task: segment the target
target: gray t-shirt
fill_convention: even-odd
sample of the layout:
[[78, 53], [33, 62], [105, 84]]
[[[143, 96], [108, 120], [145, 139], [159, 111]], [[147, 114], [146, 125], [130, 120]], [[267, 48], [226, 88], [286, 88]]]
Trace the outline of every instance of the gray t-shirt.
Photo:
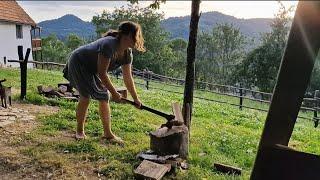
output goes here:
[[85, 67], [87, 67], [89, 72], [93, 73], [97, 73], [97, 68], [98, 54], [100, 53], [106, 58], [110, 60], [110, 65], [109, 63], [108, 71], [112, 71], [116, 69], [122, 65], [132, 63], [133, 56], [132, 55], [132, 50], [128, 49], [123, 58], [119, 59], [120, 58], [114, 59], [113, 56], [119, 43], [116, 37], [108, 36], [99, 39], [93, 42], [80, 47], [76, 49], [73, 53], [76, 53], [79, 60]]

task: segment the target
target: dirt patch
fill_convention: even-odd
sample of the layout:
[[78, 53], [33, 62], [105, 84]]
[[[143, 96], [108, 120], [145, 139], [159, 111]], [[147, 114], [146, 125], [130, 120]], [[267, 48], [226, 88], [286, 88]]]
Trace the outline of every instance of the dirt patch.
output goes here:
[[107, 179], [96, 171], [104, 162], [97, 162], [93, 164], [90, 160], [82, 160], [85, 159], [89, 159], [86, 154], [75, 154], [67, 152], [55, 150], [53, 144], [67, 142], [65, 143], [75, 141], [74, 136], [75, 132], [71, 131], [60, 131], [52, 135], [41, 135], [37, 133], [37, 129], [41, 127], [41, 122], [37, 118], [54, 114], [59, 112], [59, 108], [45, 105], [40, 106], [31, 104], [24, 104], [16, 102], [10, 108], [0, 110], [2, 115], [6, 113], [12, 115], [12, 118], [14, 113], [15, 120], [11, 123], [0, 128], [0, 179], [82, 179]]
[[48, 172], [43, 172], [36, 169], [39, 168], [35, 165], [35, 161], [29, 157], [22, 154], [21, 149], [25, 147], [19, 146], [14, 145], [14, 144], [25, 140], [25, 137], [29, 135], [39, 124], [37, 117], [44, 115], [48, 115], [59, 112], [59, 107], [45, 106], [41, 106], [30, 104], [22, 104], [15, 102], [13, 102], [12, 106], [6, 109], [1, 108], [0, 116], [2, 121], [3, 122], [7, 120], [11, 122], [1, 124], [3, 125], [0, 129], [0, 175], [1, 179], [32, 179], [39, 178], [44, 179], [48, 177]]

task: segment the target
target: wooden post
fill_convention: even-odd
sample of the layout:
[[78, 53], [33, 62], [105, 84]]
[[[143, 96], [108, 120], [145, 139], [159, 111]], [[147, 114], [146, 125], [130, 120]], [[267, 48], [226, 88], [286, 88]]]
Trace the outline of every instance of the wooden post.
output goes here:
[[[192, 113], [193, 93], [194, 91], [195, 73], [195, 54], [197, 38], [198, 24], [200, 17], [199, 11], [200, 5], [200, 0], [192, 0], [190, 25], [189, 38], [187, 52], [187, 63], [186, 70], [185, 87], [184, 92], [183, 111], [183, 115], [185, 123], [189, 130], [190, 126]], [[187, 108], [187, 104], [189, 104], [189, 108]]]
[[319, 90], [316, 90], [314, 96], [314, 118], [313, 116], [314, 122], [314, 127], [316, 128], [318, 126], [319, 120], [317, 116], [318, 101], [317, 97], [318, 97]]
[[20, 62], [21, 85], [21, 93], [20, 98], [21, 100], [25, 98], [26, 94], [27, 86], [27, 64], [30, 52], [30, 48], [28, 48], [24, 59], [23, 56], [23, 46], [18, 46], [18, 52], [19, 60], [21, 60], [24, 62]]
[[[272, 151], [268, 154], [266, 150], [270, 148], [275, 152], [274, 146], [278, 144], [280, 145], [287, 146], [293, 131], [294, 126], [303, 100], [304, 95], [310, 80], [311, 75], [320, 46], [320, 33], [316, 33], [320, 28], [319, 19], [314, 17], [320, 17], [320, 1], [300, 1], [297, 7], [280, 67], [271, 103], [262, 134], [253, 170], [251, 175], [251, 179], [272, 179], [271, 176], [277, 177], [280, 179], [287, 179], [291, 177], [298, 179], [299, 175], [303, 177], [312, 174], [316, 177], [312, 179], [319, 179], [318, 171], [319, 167], [314, 167], [307, 163], [302, 164], [303, 158], [297, 159], [291, 163], [288, 161], [284, 162], [273, 156]], [[272, 172], [271, 167], [281, 163], [281, 169], [277, 172]], [[274, 174], [281, 172], [281, 174]]]
[[241, 84], [239, 89], [240, 99], [240, 104], [239, 109], [242, 110], [243, 102], [243, 90], [241, 86]]
[[144, 73], [145, 78], [144, 76], [145, 80], [146, 85], [145, 85], [147, 90], [149, 90], [149, 72], [147, 69], [146, 74]]

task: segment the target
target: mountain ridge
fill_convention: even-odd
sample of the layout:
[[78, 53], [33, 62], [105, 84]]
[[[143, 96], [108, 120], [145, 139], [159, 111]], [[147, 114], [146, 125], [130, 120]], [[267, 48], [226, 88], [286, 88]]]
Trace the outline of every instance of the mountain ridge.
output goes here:
[[[237, 18], [233, 16], [224, 14], [216, 11], [202, 13], [199, 23], [199, 28], [198, 32], [205, 31], [209, 31], [219, 23], [227, 23], [232, 24], [239, 29], [247, 37], [255, 39], [259, 41], [261, 33], [269, 32], [271, 29], [270, 24], [272, 20], [271, 18], [257, 18], [247, 19]], [[95, 26], [91, 22], [83, 21], [78, 17], [71, 14], [67, 14], [59, 18], [50, 20], [46, 20], [38, 23], [38, 26], [42, 27], [42, 36], [45, 37], [52, 33], [57, 35], [58, 39], [64, 39], [69, 35], [67, 34], [73, 33], [81, 37], [85, 38], [89, 38], [96, 37]], [[169, 32], [171, 38], [183, 38], [187, 40], [189, 35], [189, 30], [190, 16], [171, 17], [161, 21], [161, 25], [165, 30]]]

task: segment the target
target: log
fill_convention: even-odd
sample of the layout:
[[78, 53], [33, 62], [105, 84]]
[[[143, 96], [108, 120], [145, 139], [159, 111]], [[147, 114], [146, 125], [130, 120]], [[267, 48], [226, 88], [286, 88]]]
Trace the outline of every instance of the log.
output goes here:
[[65, 91], [64, 96], [69, 97], [73, 97], [73, 94], [70, 92], [66, 92]]
[[72, 88], [74, 88], [69, 84], [71, 83], [58, 83], [58, 88], [61, 86], [66, 86], [67, 88], [67, 92], [72, 92]]
[[141, 164], [134, 170], [135, 177], [138, 179], [146, 179], [159, 180], [171, 169], [167, 166], [171, 166], [169, 165], [163, 165], [152, 162], [147, 160], [143, 160]]
[[64, 93], [68, 92], [68, 87], [64, 85], [60, 85], [59, 87], [58, 85], [59, 92]]
[[39, 93], [41, 94], [45, 94], [46, 93], [47, 94], [53, 92], [51, 91], [55, 91], [54, 90], [52, 86], [44, 87], [41, 85], [37, 87]]
[[235, 167], [231, 166], [218, 163], [214, 163], [214, 167], [217, 171], [228, 174], [241, 175], [241, 173], [242, 169]]
[[187, 158], [188, 152], [187, 144], [189, 139], [188, 132], [188, 128], [184, 125], [180, 126], [173, 126], [169, 129], [168, 127], [163, 127], [154, 131], [149, 134], [151, 139], [150, 142], [150, 146], [151, 150], [155, 152], [155, 154], [162, 155], [170, 155], [177, 154], [182, 158]]
[[76, 91], [73, 93], [73, 97], [74, 96], [78, 98], [80, 97], [80, 92], [79, 94], [78, 90], [74, 90]]

